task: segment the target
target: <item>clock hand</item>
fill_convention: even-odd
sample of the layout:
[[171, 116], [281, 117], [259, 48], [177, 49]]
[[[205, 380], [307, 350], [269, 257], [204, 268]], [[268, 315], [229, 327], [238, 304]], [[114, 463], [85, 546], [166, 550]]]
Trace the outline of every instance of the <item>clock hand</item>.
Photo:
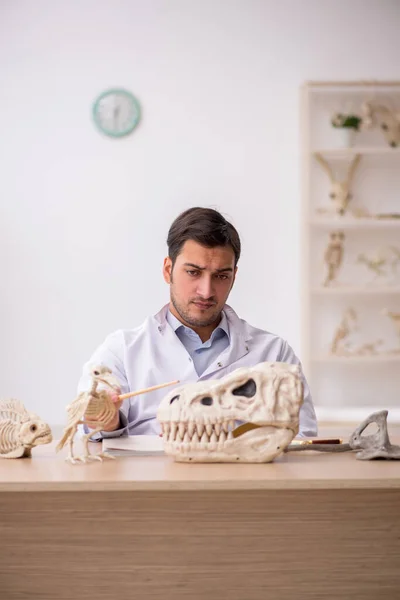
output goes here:
[[114, 125], [114, 129], [116, 129], [117, 125], [117, 120], [119, 115], [120, 109], [119, 105], [115, 106], [113, 111]]

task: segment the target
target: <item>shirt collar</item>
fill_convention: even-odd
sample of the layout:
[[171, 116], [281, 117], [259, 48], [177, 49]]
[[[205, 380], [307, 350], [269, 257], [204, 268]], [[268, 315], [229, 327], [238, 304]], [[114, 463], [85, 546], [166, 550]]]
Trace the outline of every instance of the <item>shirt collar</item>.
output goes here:
[[[171, 312], [169, 307], [166, 314], [166, 319], [169, 324], [175, 332], [181, 327], [186, 330], [190, 328], [182, 324]], [[227, 334], [228, 339], [230, 339], [229, 324], [226, 316], [224, 311], [222, 311], [221, 316], [221, 320], [218, 326], [213, 332], [212, 337], [215, 337], [215, 334], [219, 328], [220, 329]]]

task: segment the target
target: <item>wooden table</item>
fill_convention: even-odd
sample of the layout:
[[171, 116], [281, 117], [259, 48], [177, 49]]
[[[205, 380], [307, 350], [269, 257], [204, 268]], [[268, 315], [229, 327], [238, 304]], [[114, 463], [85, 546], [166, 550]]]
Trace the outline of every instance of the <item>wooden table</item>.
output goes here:
[[62, 454], [56, 455], [53, 444], [34, 449], [32, 459], [0, 461], [0, 596], [2, 600], [38, 599], [43, 600], [90, 599], [225, 600], [276, 600], [313, 599], [392, 600], [400, 598], [400, 461], [365, 462], [357, 461], [354, 454], [290, 453], [281, 456], [273, 464], [251, 465], [177, 464], [167, 457], [119, 458], [114, 461], [73, 466], [64, 462]]

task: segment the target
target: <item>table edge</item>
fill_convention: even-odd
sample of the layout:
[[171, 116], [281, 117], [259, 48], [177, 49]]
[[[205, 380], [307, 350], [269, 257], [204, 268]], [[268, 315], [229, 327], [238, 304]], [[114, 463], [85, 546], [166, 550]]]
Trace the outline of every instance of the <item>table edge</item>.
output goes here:
[[375, 479], [372, 483], [370, 479], [361, 479], [349, 481], [337, 480], [324, 480], [306, 479], [299, 481], [288, 480], [280, 481], [273, 480], [257, 481], [247, 481], [239, 482], [234, 480], [230, 481], [177, 481], [173, 482], [163, 481], [153, 481], [77, 482], [14, 482], [0, 483], [0, 493], [9, 492], [99, 492], [148, 491], [152, 492], [179, 491], [251, 491], [306, 490], [310, 491], [317, 490], [336, 490], [375, 489], [379, 490], [386, 489], [400, 489], [400, 478], [392, 479], [382, 478], [384, 479]]

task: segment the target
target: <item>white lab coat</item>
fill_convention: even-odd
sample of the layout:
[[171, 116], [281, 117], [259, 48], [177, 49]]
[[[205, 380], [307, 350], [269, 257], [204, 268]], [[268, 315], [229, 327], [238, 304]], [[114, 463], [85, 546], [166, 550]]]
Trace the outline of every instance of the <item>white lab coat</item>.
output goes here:
[[[77, 391], [87, 390], [90, 385], [89, 368], [97, 364], [104, 364], [111, 368], [120, 381], [122, 393], [128, 392], [178, 379], [181, 383], [220, 378], [240, 367], [249, 367], [265, 361], [274, 361], [301, 364], [289, 344], [277, 335], [253, 327], [238, 317], [232, 308], [227, 305], [223, 308], [229, 324], [230, 344], [199, 378], [192, 360], [187, 351], [166, 319], [168, 304], [157, 314], [147, 318], [141, 326], [130, 330], [120, 330], [108, 336], [86, 364]], [[125, 400], [120, 412], [121, 428], [111, 433], [103, 432], [96, 439], [103, 437], [114, 437], [126, 434], [158, 434], [160, 430], [156, 415], [157, 409], [164, 395], [174, 388], [165, 388], [144, 395]], [[304, 402], [300, 412], [300, 436], [317, 436], [316, 417], [308, 386], [303, 375], [304, 383]]]

